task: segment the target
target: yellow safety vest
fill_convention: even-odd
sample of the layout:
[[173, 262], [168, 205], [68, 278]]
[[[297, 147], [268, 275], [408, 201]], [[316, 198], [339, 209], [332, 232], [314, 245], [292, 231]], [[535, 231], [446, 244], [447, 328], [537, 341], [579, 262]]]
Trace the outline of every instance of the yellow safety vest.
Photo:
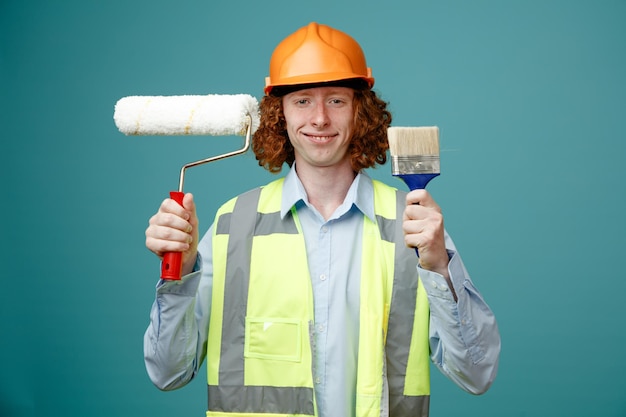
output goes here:
[[[207, 347], [208, 401], [207, 417], [260, 416], [317, 416], [312, 370], [313, 362], [311, 346], [314, 322], [313, 297], [304, 238], [295, 208], [281, 220], [280, 214], [283, 178], [230, 200], [218, 210], [213, 235], [213, 293]], [[360, 311], [356, 411], [356, 417], [378, 417], [381, 411], [381, 400], [388, 401], [389, 416], [427, 416], [429, 407], [429, 347], [428, 340], [429, 310], [427, 298], [416, 271], [417, 258], [414, 251], [405, 247], [401, 225], [405, 193], [373, 180], [376, 223], [364, 216], [360, 294]]]

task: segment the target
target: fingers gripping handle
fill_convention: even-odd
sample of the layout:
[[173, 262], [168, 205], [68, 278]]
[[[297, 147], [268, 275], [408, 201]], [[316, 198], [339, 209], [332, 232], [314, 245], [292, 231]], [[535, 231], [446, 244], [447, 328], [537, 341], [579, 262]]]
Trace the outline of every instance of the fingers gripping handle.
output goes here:
[[[427, 184], [434, 178], [440, 174], [438, 173], [432, 173], [428, 174], [404, 174], [396, 175], [401, 178], [409, 188], [412, 191], [418, 189], [425, 189]], [[419, 251], [417, 247], [415, 247], [416, 254], [419, 259]]]
[[[161, 278], [165, 280], [181, 280], [182, 260], [182, 252], [169, 252], [164, 254], [163, 260], [161, 266]], [[170, 191], [170, 197], [182, 206], [183, 202], [184, 193], [179, 191]]]

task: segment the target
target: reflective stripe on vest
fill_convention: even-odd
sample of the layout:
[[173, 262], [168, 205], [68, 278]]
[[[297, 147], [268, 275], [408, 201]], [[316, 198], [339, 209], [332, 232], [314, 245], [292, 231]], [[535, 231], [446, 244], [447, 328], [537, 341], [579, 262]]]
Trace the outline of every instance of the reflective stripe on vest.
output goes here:
[[[295, 209], [281, 220], [280, 211], [283, 178], [261, 188], [253, 190], [226, 203], [218, 212], [213, 238], [213, 258], [214, 272], [213, 297], [207, 350], [208, 396], [208, 416], [230, 416], [246, 413], [268, 416], [317, 416], [313, 385], [312, 358], [313, 298], [304, 240]], [[360, 326], [356, 410], [357, 417], [379, 416], [381, 411], [381, 397], [388, 401], [389, 416], [428, 416], [429, 395], [428, 303], [415, 270], [416, 261], [415, 252], [404, 246], [401, 221], [405, 194], [374, 180], [376, 224], [364, 216], [360, 310]], [[386, 371], [388, 387], [382, 386]]]

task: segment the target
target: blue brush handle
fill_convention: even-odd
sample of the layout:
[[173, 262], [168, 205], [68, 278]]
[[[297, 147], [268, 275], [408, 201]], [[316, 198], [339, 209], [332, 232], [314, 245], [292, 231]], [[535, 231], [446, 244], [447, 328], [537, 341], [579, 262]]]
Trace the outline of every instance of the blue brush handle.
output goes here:
[[434, 178], [440, 175], [439, 173], [433, 173], [429, 174], [401, 174], [395, 175], [400, 178], [404, 181], [411, 191], [418, 189], [425, 189], [427, 184]]
[[[418, 189], [425, 189], [427, 184], [434, 178], [441, 174], [437, 173], [432, 173], [430, 174], [401, 174], [395, 175], [404, 181], [411, 191]], [[419, 259], [419, 252], [416, 246], [415, 251]]]

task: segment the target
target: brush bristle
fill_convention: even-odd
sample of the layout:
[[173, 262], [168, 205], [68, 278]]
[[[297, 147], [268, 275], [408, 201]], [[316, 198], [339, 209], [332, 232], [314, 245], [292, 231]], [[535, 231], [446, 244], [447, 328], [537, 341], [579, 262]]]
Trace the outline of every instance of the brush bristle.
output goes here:
[[390, 154], [393, 156], [413, 156], [420, 155], [439, 156], [439, 130], [437, 126], [431, 126], [427, 127], [388, 127], [388, 140], [390, 148]]

